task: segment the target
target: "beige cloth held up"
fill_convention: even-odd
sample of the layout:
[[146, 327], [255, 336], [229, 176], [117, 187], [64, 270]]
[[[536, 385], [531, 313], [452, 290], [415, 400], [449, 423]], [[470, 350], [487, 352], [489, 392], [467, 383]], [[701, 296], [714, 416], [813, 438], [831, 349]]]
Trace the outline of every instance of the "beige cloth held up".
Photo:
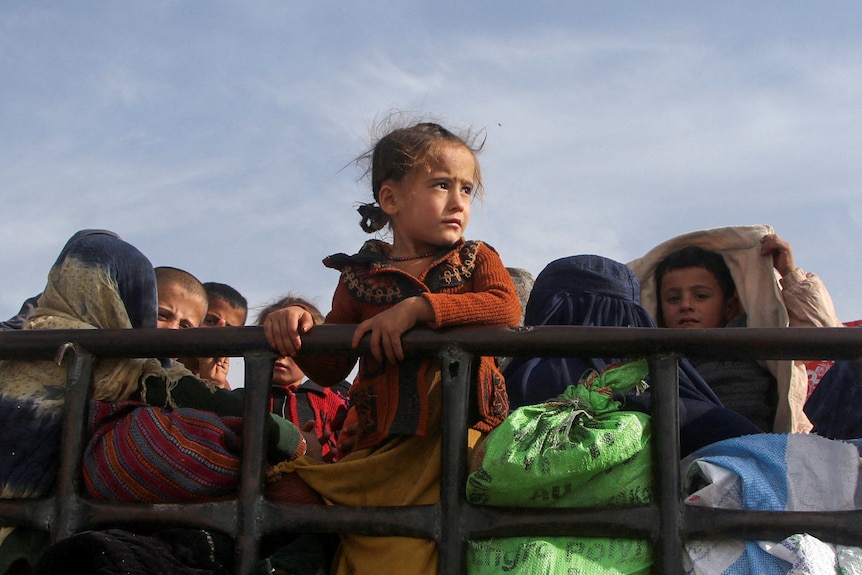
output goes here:
[[[641, 285], [641, 304], [653, 317], [657, 317], [658, 301], [654, 274], [657, 266], [668, 255], [685, 247], [696, 246], [720, 253], [725, 259], [735, 283], [740, 301], [747, 314], [747, 326], [752, 327], [784, 327], [791, 326], [837, 327], [842, 325], [835, 312], [831, 298], [819, 278], [813, 274], [807, 274], [798, 268], [779, 281], [774, 270], [771, 257], [761, 255], [761, 237], [775, 233], [773, 227], [766, 225], [753, 225], [709, 229], [687, 233], [663, 242], [638, 259], [631, 261], [628, 265], [639, 278]], [[801, 361], [770, 360], [762, 362], [777, 380], [779, 401], [773, 429], [776, 433], [797, 432], [809, 432], [812, 426], [803, 411], [808, 389], [807, 373]]]

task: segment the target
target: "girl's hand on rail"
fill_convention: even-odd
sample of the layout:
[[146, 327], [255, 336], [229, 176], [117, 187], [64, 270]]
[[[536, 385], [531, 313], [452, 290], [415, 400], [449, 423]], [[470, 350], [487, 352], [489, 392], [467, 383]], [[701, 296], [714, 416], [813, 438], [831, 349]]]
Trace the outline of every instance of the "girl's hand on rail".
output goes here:
[[296, 306], [291, 306], [274, 311], [264, 319], [264, 330], [268, 343], [283, 356], [295, 357], [301, 346], [301, 334], [305, 333], [313, 327], [314, 323], [312, 315], [302, 307]]
[[372, 354], [377, 361], [382, 363], [385, 359], [392, 363], [398, 363], [404, 359], [404, 355], [401, 340], [402, 335], [419, 323], [434, 321], [434, 311], [429, 302], [423, 298], [418, 296], [408, 298], [364, 321], [357, 326], [352, 339], [352, 347], [356, 349], [365, 333], [370, 332], [370, 342]]

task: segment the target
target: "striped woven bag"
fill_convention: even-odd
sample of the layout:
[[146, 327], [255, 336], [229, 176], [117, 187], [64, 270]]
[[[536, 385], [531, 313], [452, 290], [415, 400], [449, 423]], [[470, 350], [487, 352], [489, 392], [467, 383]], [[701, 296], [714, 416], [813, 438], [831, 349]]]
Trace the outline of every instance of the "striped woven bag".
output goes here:
[[92, 401], [88, 426], [92, 434], [84, 453], [83, 476], [87, 495], [98, 501], [168, 503], [222, 499], [235, 496], [239, 477], [242, 419], [237, 417], [221, 417], [211, 412], [188, 408], [160, 408], [133, 401], [113, 403]]

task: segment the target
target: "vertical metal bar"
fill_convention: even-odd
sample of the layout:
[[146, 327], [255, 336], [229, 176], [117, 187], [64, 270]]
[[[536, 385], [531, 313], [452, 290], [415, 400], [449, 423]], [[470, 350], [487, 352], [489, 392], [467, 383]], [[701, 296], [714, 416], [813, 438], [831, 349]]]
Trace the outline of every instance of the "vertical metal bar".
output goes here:
[[655, 483], [654, 496], [659, 509], [658, 541], [653, 543], [654, 551], [654, 561], [653, 572], [664, 574], [682, 573], [683, 566], [682, 562], [683, 550], [680, 501], [680, 468], [678, 387], [679, 383], [677, 358], [669, 356], [650, 356], [649, 361], [651, 385], [654, 465], [653, 463], [653, 475]]
[[466, 504], [465, 490], [467, 474], [467, 428], [470, 387], [470, 378], [475, 357], [458, 348], [450, 347], [440, 352], [443, 409], [441, 420], [441, 459], [440, 507], [441, 515], [438, 537], [438, 574], [445, 575], [465, 572], [467, 541], [461, 524], [462, 509]]
[[63, 434], [55, 500], [54, 520], [51, 525], [51, 541], [55, 542], [74, 534], [84, 520], [80, 515], [80, 498], [78, 493], [80, 482], [80, 471], [87, 430], [89, 395], [95, 358], [85, 350], [77, 346], [66, 344], [58, 350], [57, 359], [58, 364], [70, 348], [73, 352], [68, 364], [63, 417]]
[[267, 447], [264, 432], [265, 421], [269, 416], [268, 402], [275, 354], [271, 352], [245, 354], [245, 385], [243, 432], [243, 444], [239, 486], [236, 527], [236, 572], [242, 574], [251, 573], [259, 558], [261, 531], [259, 521], [263, 498], [264, 468]]

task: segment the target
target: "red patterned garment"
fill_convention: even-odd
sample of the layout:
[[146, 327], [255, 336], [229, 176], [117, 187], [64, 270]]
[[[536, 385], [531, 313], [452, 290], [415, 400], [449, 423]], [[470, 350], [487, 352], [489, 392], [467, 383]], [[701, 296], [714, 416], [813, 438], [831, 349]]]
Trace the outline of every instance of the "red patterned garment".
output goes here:
[[91, 405], [89, 425], [92, 435], [85, 450], [83, 474], [87, 494], [93, 499], [116, 502], [171, 503], [212, 500], [235, 496], [240, 466], [241, 436], [242, 419], [237, 417], [221, 417], [211, 412], [188, 408], [160, 408], [133, 401], [113, 403], [94, 401]]

